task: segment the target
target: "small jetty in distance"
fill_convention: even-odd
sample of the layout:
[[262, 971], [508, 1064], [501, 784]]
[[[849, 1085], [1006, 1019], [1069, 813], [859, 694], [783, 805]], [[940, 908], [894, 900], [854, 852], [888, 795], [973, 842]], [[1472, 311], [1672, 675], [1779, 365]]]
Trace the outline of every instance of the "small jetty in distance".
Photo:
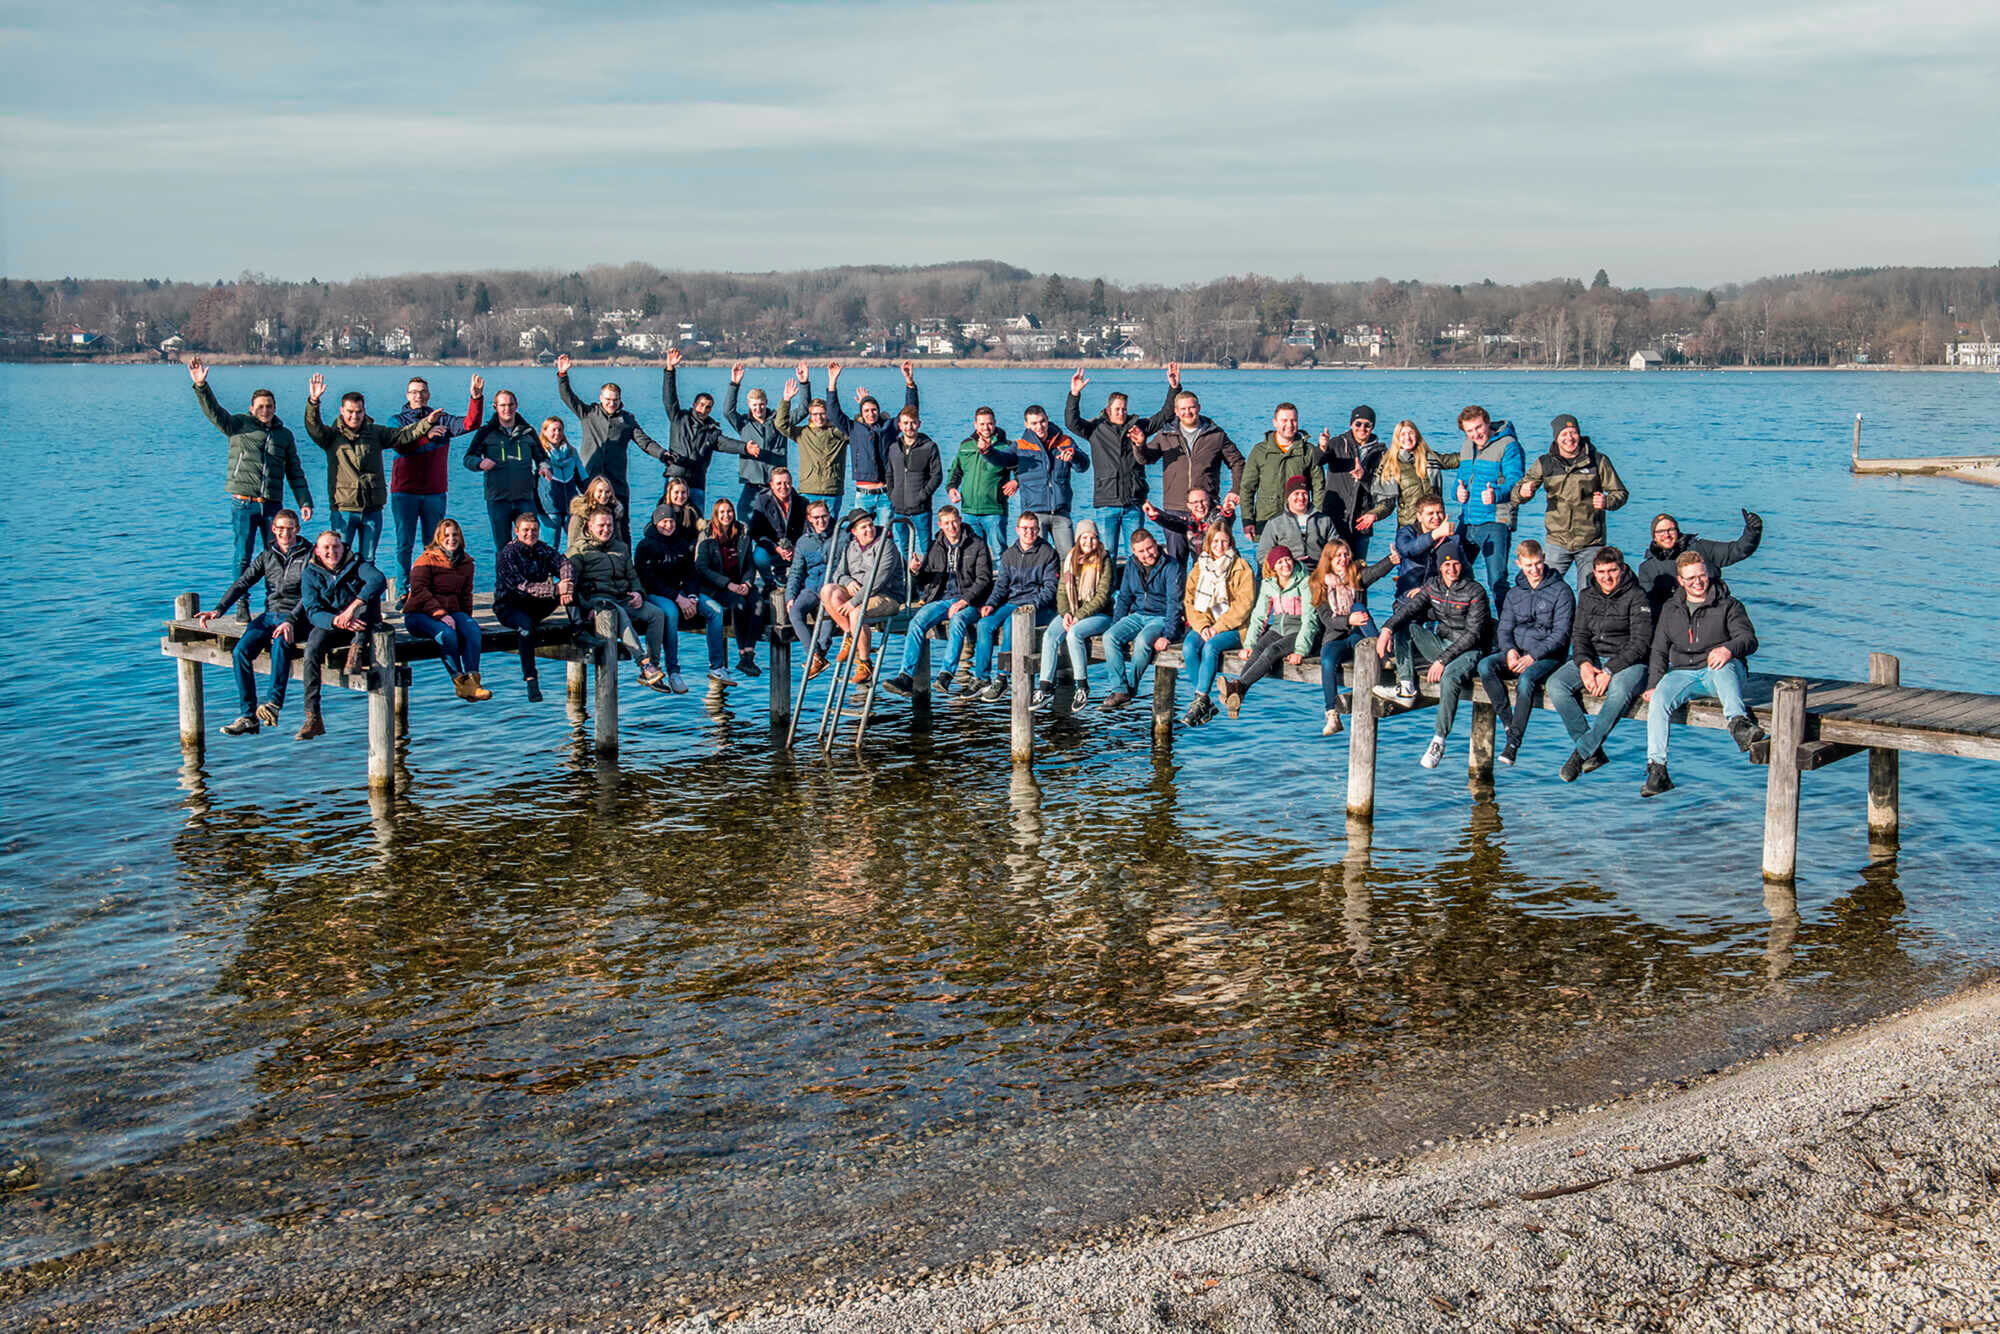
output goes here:
[[1897, 458], [1863, 459], [1860, 450], [1862, 414], [1856, 413], [1854, 420], [1850, 469], [1856, 475], [1880, 474], [1890, 475], [1940, 476], [1982, 485], [2000, 486], [2000, 454], [1952, 456], [1920, 456]]

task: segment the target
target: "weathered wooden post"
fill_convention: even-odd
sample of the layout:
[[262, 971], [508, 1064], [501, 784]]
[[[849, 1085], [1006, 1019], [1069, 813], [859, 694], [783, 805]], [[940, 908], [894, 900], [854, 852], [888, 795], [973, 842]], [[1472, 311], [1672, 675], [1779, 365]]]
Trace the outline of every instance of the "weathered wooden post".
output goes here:
[[586, 680], [588, 665], [584, 659], [571, 659], [566, 662], [566, 709], [572, 721], [580, 721], [587, 713], [587, 691]]
[[394, 687], [394, 711], [396, 735], [400, 737], [408, 737], [408, 722], [410, 683], [399, 674]]
[[1373, 689], [1381, 680], [1381, 665], [1373, 641], [1364, 640], [1356, 645], [1353, 657], [1351, 714], [1349, 720], [1349, 748], [1347, 814], [1359, 820], [1372, 821], [1375, 791], [1378, 707], [1379, 703]]
[[594, 613], [594, 629], [599, 641], [595, 653], [595, 697], [594, 742], [596, 755], [603, 759], [615, 758], [618, 748], [618, 688], [617, 679], [619, 640], [617, 612], [607, 607]]
[[1468, 774], [1470, 783], [1475, 786], [1488, 787], [1493, 785], [1497, 721], [1497, 711], [1492, 703], [1479, 697], [1480, 687], [1476, 686], [1470, 714], [1470, 731], [1468, 747]]
[[1031, 765], [1033, 760], [1034, 733], [1031, 705], [1035, 609], [1031, 604], [1014, 607], [1010, 626], [1011, 721], [1012, 759], [1016, 765]]
[[[1867, 806], [1868, 832], [1870, 843], [1895, 844], [1900, 838], [1900, 760], [1898, 751], [1888, 747], [1870, 747]], [[1872, 685], [1900, 686], [1900, 663], [1896, 656], [1884, 653], [1870, 653], [1869, 680]]]
[[791, 706], [792, 644], [786, 635], [787, 623], [783, 591], [774, 590], [771, 595], [771, 630], [767, 636], [770, 652], [769, 673], [769, 703], [770, 725], [774, 730], [786, 727], [789, 722]]
[[371, 631], [374, 662], [368, 684], [368, 772], [370, 793], [392, 793], [395, 785], [396, 710], [395, 703], [397, 670], [395, 655], [395, 632], [386, 626]]
[[913, 729], [929, 731], [933, 722], [932, 681], [932, 657], [930, 636], [918, 635], [917, 654], [914, 661], [911, 707], [911, 721]]
[[1173, 738], [1178, 670], [1172, 666], [1156, 665], [1154, 671], [1154, 685], [1152, 701], [1152, 736], [1155, 747], [1170, 748]]
[[[203, 674], [201, 664], [182, 657], [177, 662], [177, 674], [180, 740], [184, 749], [199, 753], [205, 748], [205, 732]], [[177, 620], [193, 617], [200, 610], [198, 594], [188, 592], [176, 596], [174, 611]], [[274, 653], [274, 671], [277, 666]]]
[[1767, 881], [1790, 882], [1795, 877], [1800, 784], [1799, 749], [1804, 733], [1806, 684], [1800, 678], [1785, 678], [1774, 684], [1771, 708], [1772, 722], [1764, 837], [1763, 876]]

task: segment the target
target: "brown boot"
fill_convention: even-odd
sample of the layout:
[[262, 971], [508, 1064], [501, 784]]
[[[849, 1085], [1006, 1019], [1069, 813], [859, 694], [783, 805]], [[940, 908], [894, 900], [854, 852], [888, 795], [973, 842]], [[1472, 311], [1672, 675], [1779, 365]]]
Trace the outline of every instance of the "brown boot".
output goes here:
[[469, 701], [475, 698], [472, 692], [473, 686], [473, 680], [470, 674], [460, 674], [453, 677], [454, 691], [458, 698]]
[[310, 740], [326, 733], [318, 710], [308, 710], [305, 715], [301, 725], [295, 734], [295, 740]]
[[471, 691], [469, 698], [477, 703], [489, 700], [493, 697], [493, 692], [483, 687], [479, 672], [470, 673]]
[[829, 664], [826, 658], [816, 650], [810, 655], [805, 672], [805, 679], [809, 681], [826, 670]]
[[350, 675], [358, 674], [367, 667], [369, 658], [369, 636], [364, 632], [355, 634], [349, 645], [346, 657], [345, 672]]
[[857, 686], [867, 684], [872, 674], [871, 666], [868, 662], [863, 661], [856, 663], [850, 683]]

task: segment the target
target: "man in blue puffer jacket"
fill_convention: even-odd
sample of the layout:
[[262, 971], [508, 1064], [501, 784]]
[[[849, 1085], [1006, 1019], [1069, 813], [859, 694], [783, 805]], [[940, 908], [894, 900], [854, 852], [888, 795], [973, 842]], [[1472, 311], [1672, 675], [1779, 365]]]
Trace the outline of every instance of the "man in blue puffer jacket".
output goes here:
[[1459, 520], [1462, 541], [1471, 560], [1480, 568], [1491, 593], [1493, 607], [1504, 607], [1509, 580], [1508, 563], [1511, 557], [1516, 516], [1513, 489], [1526, 473], [1525, 453], [1509, 421], [1494, 422], [1485, 408], [1474, 404], [1461, 410], [1457, 423], [1466, 439], [1455, 497], [1463, 504]]
[[1089, 458], [1070, 437], [1054, 427], [1042, 405], [1030, 405], [1024, 412], [1024, 433], [1015, 443], [1017, 462], [1014, 474], [1019, 488], [1014, 498], [1019, 514], [1034, 514], [1043, 533], [1053, 545], [1059, 559], [1066, 559], [1074, 542], [1074, 528], [1071, 515], [1073, 475], [1088, 472]]

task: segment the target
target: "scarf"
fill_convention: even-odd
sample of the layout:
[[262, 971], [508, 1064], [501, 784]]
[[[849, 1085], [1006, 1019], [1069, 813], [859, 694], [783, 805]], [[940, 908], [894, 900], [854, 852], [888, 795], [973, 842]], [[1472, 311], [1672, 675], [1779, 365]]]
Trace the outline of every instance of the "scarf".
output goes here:
[[1195, 609], [1218, 619], [1226, 615], [1229, 609], [1228, 596], [1228, 584], [1235, 557], [1226, 555], [1218, 557], [1205, 555], [1199, 558], [1195, 604]]

